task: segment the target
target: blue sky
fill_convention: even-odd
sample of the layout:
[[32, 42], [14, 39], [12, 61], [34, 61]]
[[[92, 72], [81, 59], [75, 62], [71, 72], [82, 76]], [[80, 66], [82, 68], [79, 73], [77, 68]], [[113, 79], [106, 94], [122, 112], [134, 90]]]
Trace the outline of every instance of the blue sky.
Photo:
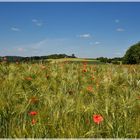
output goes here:
[[43, 2], [45, 3], [37, 2], [18, 2], [14, 2], [8, 3], [0, 2], [0, 56], [10, 55], [25, 56], [31, 56], [38, 55], [36, 56], [47, 55], [57, 53], [65, 53], [69, 55], [74, 54], [79, 57], [95, 58], [100, 56], [109, 57], [119, 57], [123, 56], [127, 49], [132, 45], [140, 41], [140, 2], [135, 3], [129, 2], [130, 3], [122, 2], [68, 2]]

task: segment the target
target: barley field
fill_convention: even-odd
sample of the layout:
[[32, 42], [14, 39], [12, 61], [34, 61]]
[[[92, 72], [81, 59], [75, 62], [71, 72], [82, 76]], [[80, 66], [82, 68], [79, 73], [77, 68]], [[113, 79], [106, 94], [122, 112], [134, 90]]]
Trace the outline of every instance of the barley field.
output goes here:
[[13, 63], [9, 64], [2, 62], [0, 65], [0, 137], [3, 138], [140, 138], [140, 65], [104, 65], [88, 64], [86, 61], [81, 63], [71, 63], [68, 61], [64, 61], [57, 63], [46, 63], [42, 64], [36, 63], [37, 64], [25, 63]]

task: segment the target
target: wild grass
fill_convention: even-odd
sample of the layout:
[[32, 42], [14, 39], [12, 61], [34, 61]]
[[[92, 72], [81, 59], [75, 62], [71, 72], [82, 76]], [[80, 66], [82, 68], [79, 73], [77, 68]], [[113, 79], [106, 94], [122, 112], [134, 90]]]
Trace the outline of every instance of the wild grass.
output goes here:
[[[60, 62], [62, 63], [34, 64], [11, 64], [1, 63], [0, 66], [0, 137], [3, 138], [140, 138], [140, 65], [95, 65], [77, 64], [66, 62]], [[93, 115], [97, 114], [103, 116], [103, 121], [97, 124], [93, 121]], [[33, 116], [28, 113], [34, 110], [37, 114]], [[82, 70], [86, 68], [86, 72]]]

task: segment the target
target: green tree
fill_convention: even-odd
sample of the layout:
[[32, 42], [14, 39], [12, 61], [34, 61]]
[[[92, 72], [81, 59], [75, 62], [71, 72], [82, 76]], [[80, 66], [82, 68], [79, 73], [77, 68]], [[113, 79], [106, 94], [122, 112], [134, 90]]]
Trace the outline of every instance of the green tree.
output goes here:
[[71, 58], [72, 56], [72, 58], [76, 58], [75, 55], [76, 54], [72, 54]]
[[138, 43], [133, 45], [127, 50], [125, 56], [124, 54], [123, 63], [128, 64], [140, 64], [140, 42], [138, 42]]

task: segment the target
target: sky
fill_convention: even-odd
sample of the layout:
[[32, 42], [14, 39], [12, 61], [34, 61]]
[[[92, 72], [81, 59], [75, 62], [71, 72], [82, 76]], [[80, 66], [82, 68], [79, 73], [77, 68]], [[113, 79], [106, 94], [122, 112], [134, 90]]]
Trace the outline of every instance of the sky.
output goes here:
[[14, 55], [15, 56], [40, 56], [54, 54], [64, 53], [68, 55], [76, 54], [74, 56], [85, 58], [89, 58], [106, 57], [110, 58], [115, 57], [122, 57], [125, 53], [128, 48], [134, 44], [140, 41], [140, 2], [0, 2], [0, 56]]

